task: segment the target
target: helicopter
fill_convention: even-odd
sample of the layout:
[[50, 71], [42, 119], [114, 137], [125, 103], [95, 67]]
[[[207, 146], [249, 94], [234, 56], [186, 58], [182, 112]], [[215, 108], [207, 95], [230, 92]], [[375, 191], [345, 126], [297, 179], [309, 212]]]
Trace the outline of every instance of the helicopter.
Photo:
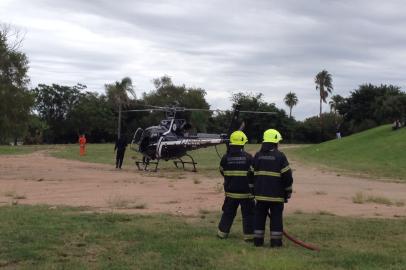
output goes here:
[[[275, 114], [275, 112], [254, 111], [241, 111], [237, 105], [232, 112], [232, 117], [227, 134], [219, 134], [199, 133], [192, 135], [187, 132], [191, 127], [184, 117], [184, 113], [189, 111], [222, 112], [231, 112], [224, 110], [198, 109], [179, 107], [161, 107], [148, 105], [149, 109], [138, 109], [124, 111], [128, 113], [135, 112], [165, 112], [166, 118], [160, 121], [158, 125], [149, 127], [145, 129], [139, 128], [136, 130], [131, 141], [130, 149], [142, 155], [142, 160], [136, 160], [135, 164], [139, 170], [148, 171], [151, 164], [155, 165], [154, 172], [158, 171], [158, 165], [161, 160], [167, 161], [172, 160], [176, 168], [180, 168], [180, 163], [185, 171], [185, 164], [189, 164], [193, 166], [192, 172], [197, 172], [196, 167], [197, 163], [194, 159], [188, 152], [202, 148], [224, 144], [228, 145], [229, 139], [229, 135], [236, 129], [242, 130], [244, 126], [244, 122], [238, 127], [239, 117], [240, 113], [271, 114]], [[185, 156], [189, 159], [185, 161]]]

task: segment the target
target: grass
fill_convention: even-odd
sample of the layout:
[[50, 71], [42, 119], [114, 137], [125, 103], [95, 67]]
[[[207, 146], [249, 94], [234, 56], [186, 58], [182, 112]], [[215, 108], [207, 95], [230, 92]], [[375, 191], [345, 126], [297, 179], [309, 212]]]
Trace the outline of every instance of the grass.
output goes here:
[[[402, 182], [406, 181], [406, 132], [406, 127], [395, 132], [391, 130], [390, 125], [385, 125], [338, 140], [334, 140], [316, 145], [288, 148], [281, 147], [290, 159], [295, 158], [307, 163], [322, 165], [340, 171], [361, 174], [366, 176], [395, 179]], [[91, 162], [109, 164], [114, 167], [115, 161], [114, 144], [87, 144], [87, 156], [79, 156], [79, 148], [77, 144], [59, 146], [0, 146], [0, 154], [21, 154], [43, 149], [54, 149], [51, 155], [61, 158]], [[198, 164], [197, 167], [199, 172], [209, 177], [219, 176], [218, 169], [220, 159], [213, 147], [209, 147], [190, 152]], [[150, 175], [174, 179], [182, 179], [186, 177], [181, 169], [176, 169], [172, 162], [161, 161], [159, 165], [159, 172]], [[133, 158], [140, 160], [141, 155], [127, 148], [123, 168], [135, 167]], [[249, 144], [244, 148], [251, 153], [255, 153], [261, 147], [257, 144]], [[218, 149], [221, 155], [225, 153], [225, 145], [220, 145]], [[190, 166], [186, 165], [190, 171]]]
[[116, 196], [114, 197], [110, 197], [107, 201], [108, 206], [112, 208], [118, 208], [116, 209], [123, 208], [128, 208], [130, 204], [134, 203], [135, 201], [136, 200], [132, 200], [125, 198], [124, 198], [120, 196]]
[[404, 206], [404, 202], [402, 201], [393, 201], [388, 198], [382, 196], [368, 195], [368, 196], [363, 194], [362, 192], [357, 192], [353, 198], [352, 199], [353, 203], [359, 204], [368, 203], [373, 203], [385, 205], [389, 206], [394, 205], [400, 207]]
[[9, 190], [4, 192], [3, 191], [3, 195], [6, 197], [11, 197], [12, 199], [19, 200], [28, 198], [25, 196], [27, 195], [22, 194], [18, 194], [15, 190]]
[[[282, 144], [281, 148], [287, 155], [290, 159], [294, 158], [306, 163], [315, 164], [330, 168], [335, 170], [378, 178], [388, 178], [402, 182], [406, 181], [406, 142], [406, 128], [393, 132], [389, 124], [349, 136], [339, 140], [334, 140], [315, 145], [287, 148]], [[88, 144], [87, 151], [87, 155], [83, 157], [79, 156], [79, 147], [76, 145], [67, 145], [60, 148], [52, 154], [56, 157], [115, 165], [114, 144]], [[197, 166], [199, 173], [203, 174], [209, 177], [218, 176], [218, 166], [220, 159], [217, 155], [214, 147], [209, 147], [190, 152], [198, 164]], [[160, 171], [153, 175], [174, 179], [182, 179], [186, 177], [181, 169], [176, 169], [172, 162], [161, 161], [159, 165]], [[134, 163], [133, 157], [139, 161], [142, 157], [137, 153], [128, 148], [126, 152], [124, 163], [124, 168], [133, 167]], [[249, 153], [254, 153], [259, 150], [260, 145], [256, 144], [248, 144], [245, 148]], [[225, 145], [222, 145], [217, 148], [221, 155], [225, 153]], [[190, 166], [186, 165], [187, 169], [191, 170]]]
[[4, 145], [0, 145], [0, 155], [13, 155], [28, 154], [36, 151], [54, 149], [55, 147], [56, 146], [48, 145], [32, 145], [14, 146]]
[[147, 204], [138, 202], [137, 201], [135, 198], [129, 199], [131, 198], [127, 198], [120, 196], [113, 196], [115, 197], [110, 197], [107, 201], [108, 206], [112, 208], [119, 209], [145, 209], [147, 208]]
[[[70, 145], [64, 145], [59, 148], [58, 151], [53, 152], [52, 155], [59, 158], [84, 161], [87, 162], [110, 164], [115, 167], [115, 159], [114, 144], [86, 144], [86, 156], [79, 156], [79, 146], [76, 144], [72, 144]], [[133, 164], [131, 158], [131, 151], [126, 151], [123, 167], [128, 166], [131, 164]]]
[[405, 206], [405, 202], [403, 201], [395, 201], [395, 205], [398, 207], [402, 207]]
[[324, 215], [335, 216], [335, 214], [328, 211], [319, 211], [318, 214], [320, 215]]
[[365, 202], [364, 194], [361, 192], [357, 192], [353, 198], [352, 199], [353, 203], [360, 204], [366, 203]]
[[[114, 144], [87, 144], [87, 152], [86, 156], [79, 156], [79, 149], [78, 145], [65, 145], [61, 147], [56, 151], [51, 154], [54, 156], [60, 158], [90, 162], [115, 165], [115, 161]], [[208, 176], [219, 176], [218, 168], [220, 160], [214, 148], [210, 147], [211, 148], [205, 148], [190, 152], [198, 164], [197, 167], [199, 173], [202, 173]], [[182, 179], [186, 177], [182, 175], [184, 169], [176, 169], [172, 161], [164, 162], [166, 161], [161, 161], [159, 165], [159, 172], [152, 175], [155, 176], [160, 176], [173, 179]], [[128, 147], [125, 155], [123, 168], [134, 167], [134, 159], [141, 160], [141, 155]], [[259, 149], [259, 145], [253, 144], [246, 146], [247, 151], [254, 153]], [[221, 144], [218, 148], [220, 155], [225, 154], [225, 146]], [[191, 171], [191, 168], [186, 165], [187, 169]]]
[[15, 197], [17, 193], [16, 192], [15, 190], [10, 190], [3, 192], [3, 195], [7, 197]]
[[366, 175], [374, 178], [379, 177], [397, 179], [401, 181], [406, 181], [406, 127], [397, 131], [392, 131], [390, 125], [385, 125], [346, 137], [340, 140], [334, 140], [311, 146], [293, 149], [288, 149], [288, 153], [292, 154], [300, 160], [340, 170], [348, 171]]
[[254, 269], [287, 269], [291, 270], [346, 269], [404, 269], [406, 261], [406, 219], [391, 220], [346, 218], [328, 215], [293, 214], [286, 217], [284, 226], [291, 234], [320, 246], [321, 252], [312, 252], [296, 246], [285, 240], [285, 247], [279, 250], [274, 250], [267, 248], [256, 248], [242, 240], [241, 221], [239, 215], [228, 240], [215, 239], [219, 215], [211, 212], [203, 219], [192, 220], [168, 215], [129, 215], [108, 213], [104, 214], [81, 212], [81, 209], [69, 208], [52, 209], [44, 206], [7, 206], [0, 209], [0, 268], [9, 269]]
[[379, 204], [387, 205], [389, 206], [394, 204], [390, 199], [385, 197], [379, 196], [368, 196], [366, 200], [366, 202], [374, 203]]

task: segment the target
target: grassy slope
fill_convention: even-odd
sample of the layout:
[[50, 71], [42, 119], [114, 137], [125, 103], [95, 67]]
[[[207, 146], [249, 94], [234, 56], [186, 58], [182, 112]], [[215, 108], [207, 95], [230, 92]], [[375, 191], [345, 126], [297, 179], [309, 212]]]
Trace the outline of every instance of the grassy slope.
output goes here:
[[47, 207], [9, 206], [0, 208], [0, 268], [13, 269], [175, 269], [309, 269], [403, 269], [406, 264], [406, 220], [393, 220], [389, 222], [384, 220], [347, 218], [324, 215], [297, 214], [288, 216], [285, 223], [287, 229], [294, 235], [317, 244], [323, 249], [320, 253], [311, 252], [285, 241], [287, 247], [280, 250], [272, 250], [268, 248], [256, 248], [241, 240], [241, 222], [238, 217], [229, 240], [219, 240], [215, 237], [218, 214], [203, 215], [195, 220], [187, 220], [183, 218], [164, 215], [141, 216], [137, 215], [82, 213], [77, 209], [70, 208], [51, 210]]
[[332, 168], [348, 170], [353, 172], [357, 172], [375, 177], [385, 177], [406, 180], [406, 128], [396, 131], [392, 131], [390, 125], [386, 125], [369, 130], [338, 140], [329, 141], [321, 144], [295, 149], [291, 149], [287, 151], [302, 160], [324, 165]]

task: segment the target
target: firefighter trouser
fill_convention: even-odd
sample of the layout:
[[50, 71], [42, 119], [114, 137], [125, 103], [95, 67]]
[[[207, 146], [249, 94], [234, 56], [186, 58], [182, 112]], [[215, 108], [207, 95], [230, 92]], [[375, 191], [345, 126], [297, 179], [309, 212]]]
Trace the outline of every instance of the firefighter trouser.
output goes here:
[[85, 145], [80, 145], [80, 156], [82, 156], [86, 155], [86, 150]]
[[116, 157], [116, 168], [121, 168], [122, 166], [123, 161], [125, 152], [125, 150], [117, 150]]
[[255, 205], [254, 200], [249, 198], [245, 199], [238, 199], [227, 197], [225, 197], [224, 203], [222, 208], [223, 212], [218, 228], [219, 230], [217, 235], [221, 238], [226, 238], [230, 231], [234, 218], [235, 218], [238, 206], [241, 205], [241, 211], [242, 215], [243, 225], [244, 240], [253, 240], [254, 211]]
[[264, 242], [265, 227], [266, 221], [269, 212], [270, 210], [270, 224], [271, 246], [273, 247], [282, 246], [283, 226], [283, 215], [284, 203], [276, 202], [261, 201], [257, 201], [255, 208], [255, 217], [254, 242], [255, 246], [262, 246]]

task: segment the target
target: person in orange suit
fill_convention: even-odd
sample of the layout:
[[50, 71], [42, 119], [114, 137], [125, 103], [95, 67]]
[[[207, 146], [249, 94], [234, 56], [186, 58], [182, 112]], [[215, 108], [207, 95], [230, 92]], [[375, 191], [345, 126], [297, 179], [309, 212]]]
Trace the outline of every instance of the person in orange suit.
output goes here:
[[84, 156], [86, 153], [86, 138], [84, 134], [82, 134], [79, 138], [80, 152], [80, 156]]

